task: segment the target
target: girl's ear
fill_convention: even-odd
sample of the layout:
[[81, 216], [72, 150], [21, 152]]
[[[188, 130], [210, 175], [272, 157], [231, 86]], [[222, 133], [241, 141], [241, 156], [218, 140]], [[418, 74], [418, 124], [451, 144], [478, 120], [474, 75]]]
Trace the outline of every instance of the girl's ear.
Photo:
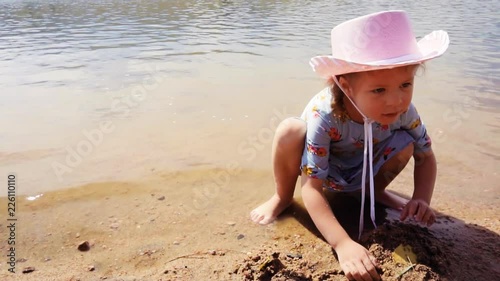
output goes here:
[[348, 81], [344, 76], [340, 76], [338, 80], [340, 84], [341, 85], [339, 85], [341, 89], [344, 93], [350, 97], [352, 97], [352, 88]]

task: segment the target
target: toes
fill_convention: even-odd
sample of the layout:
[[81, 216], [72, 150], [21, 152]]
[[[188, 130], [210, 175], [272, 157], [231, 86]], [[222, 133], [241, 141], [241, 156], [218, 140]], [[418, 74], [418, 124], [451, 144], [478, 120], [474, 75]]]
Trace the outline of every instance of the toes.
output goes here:
[[274, 217], [265, 217], [261, 219], [259, 223], [259, 224], [264, 225], [266, 225], [272, 222], [273, 220], [274, 222]]
[[259, 213], [258, 210], [254, 210], [250, 213], [250, 217], [253, 222], [263, 225], [266, 225], [274, 221], [275, 219], [275, 217], [271, 216], [267, 216], [264, 214]]
[[261, 215], [255, 210], [253, 211], [252, 211], [250, 216], [251, 216], [252, 221], [254, 221], [256, 223], [261, 223], [261, 222], [264, 218], [265, 217]]

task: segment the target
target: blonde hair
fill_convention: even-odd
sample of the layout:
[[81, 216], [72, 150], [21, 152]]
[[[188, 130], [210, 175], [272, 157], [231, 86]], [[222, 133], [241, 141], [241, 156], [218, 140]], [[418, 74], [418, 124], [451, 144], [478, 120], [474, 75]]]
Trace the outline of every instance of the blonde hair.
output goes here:
[[[333, 115], [337, 118], [342, 119], [340, 120], [345, 121], [347, 114], [343, 98], [344, 98], [345, 94], [339, 86], [338, 86], [333, 77], [331, 77], [327, 80], [327, 84], [332, 94], [331, 106]], [[341, 76], [347, 78], [347, 75], [352, 75], [352, 73], [351, 73], [349, 74], [348, 74], [336, 76], [337, 81], [339, 81]]]
[[[330, 77], [326, 83], [330, 89], [330, 91], [332, 94], [332, 100], [331, 105], [333, 114], [335, 117], [339, 117], [343, 116], [345, 111], [344, 98], [345, 93], [340, 88], [332, 77]], [[337, 76], [337, 81], [339, 80], [341, 76], [339, 76], [341, 75]]]

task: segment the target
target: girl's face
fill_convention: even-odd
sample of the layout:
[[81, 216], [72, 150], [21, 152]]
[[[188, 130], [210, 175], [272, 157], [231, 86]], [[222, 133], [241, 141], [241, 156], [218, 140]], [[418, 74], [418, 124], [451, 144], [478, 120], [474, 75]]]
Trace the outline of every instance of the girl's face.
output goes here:
[[[341, 77], [339, 81], [343, 88], [360, 110], [368, 117], [381, 124], [386, 125], [393, 123], [408, 109], [412, 98], [414, 78], [418, 65], [411, 65], [391, 69], [361, 72], [348, 75], [348, 78]], [[361, 123], [364, 121], [359, 113], [352, 105], [348, 99], [346, 99], [346, 110], [352, 119]]]

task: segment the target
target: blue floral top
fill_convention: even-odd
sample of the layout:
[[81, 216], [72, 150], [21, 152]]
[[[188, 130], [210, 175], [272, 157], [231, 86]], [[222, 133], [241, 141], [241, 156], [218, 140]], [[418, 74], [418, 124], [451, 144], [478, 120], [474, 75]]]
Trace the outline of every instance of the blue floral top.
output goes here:
[[[306, 107], [301, 117], [307, 124], [306, 142], [302, 160], [301, 168], [308, 176], [324, 180], [326, 187], [346, 191], [360, 188], [360, 181], [363, 162], [364, 134], [364, 125], [351, 120], [347, 114], [334, 112], [331, 105], [333, 99], [329, 86], [312, 98]], [[400, 116], [399, 120], [389, 125], [382, 125], [376, 122], [372, 124], [374, 152], [374, 166], [378, 170], [383, 163], [413, 141], [415, 152], [422, 152], [430, 149], [431, 141], [427, 134], [426, 129], [414, 105], [410, 104], [408, 110]]]

